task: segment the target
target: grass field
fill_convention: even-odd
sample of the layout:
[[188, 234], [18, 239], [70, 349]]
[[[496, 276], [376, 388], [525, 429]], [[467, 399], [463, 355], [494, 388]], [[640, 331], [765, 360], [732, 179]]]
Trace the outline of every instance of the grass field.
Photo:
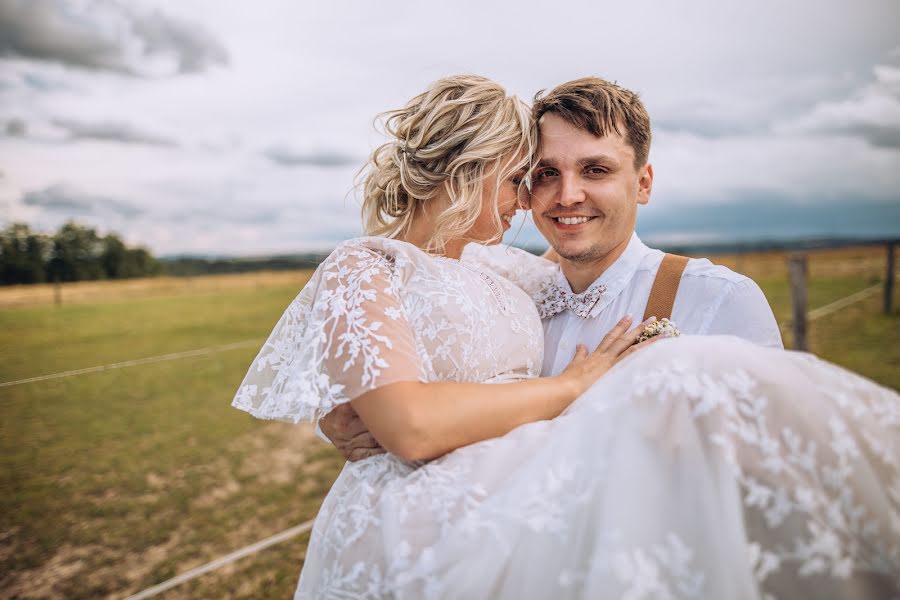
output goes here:
[[[261, 422], [228, 407], [232, 396], [256, 350], [255, 346], [197, 357], [0, 388], [0, 598], [114, 598], [126, 596], [312, 517], [343, 462], [334, 450], [314, 437], [310, 427]], [[263, 340], [308, 273], [279, 273], [169, 280], [84, 284], [63, 287], [63, 305], [53, 306], [52, 289], [0, 289], [0, 374], [0, 382], [249, 339]], [[900, 388], [900, 316], [880, 314], [880, 294], [811, 323], [810, 340], [813, 352], [894, 388]], [[303, 559], [307, 536], [301, 536], [162, 594], [162, 598], [290, 598]], [[882, 249], [850, 249], [813, 255], [811, 265], [810, 308], [816, 308], [877, 284], [884, 273]], [[754, 277], [766, 293], [781, 324], [788, 322], [790, 310], [784, 255], [772, 254], [717, 259]]]

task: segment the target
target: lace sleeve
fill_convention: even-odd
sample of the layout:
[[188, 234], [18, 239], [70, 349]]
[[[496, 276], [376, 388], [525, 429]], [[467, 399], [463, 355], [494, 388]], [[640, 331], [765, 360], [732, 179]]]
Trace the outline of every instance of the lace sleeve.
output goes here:
[[355, 242], [347, 242], [338, 247], [319, 267], [309, 282], [286, 310], [251, 366], [231, 405], [259, 418], [315, 422], [336, 406], [378, 387], [401, 381], [416, 381], [424, 379], [413, 333], [405, 314], [401, 300], [402, 276], [393, 257]]
[[507, 279], [522, 289], [533, 298], [547, 285], [556, 281], [558, 270], [557, 264], [521, 249], [510, 246], [502, 245], [485, 246], [475, 243], [470, 243], [464, 249], [461, 260], [466, 263], [491, 271]]

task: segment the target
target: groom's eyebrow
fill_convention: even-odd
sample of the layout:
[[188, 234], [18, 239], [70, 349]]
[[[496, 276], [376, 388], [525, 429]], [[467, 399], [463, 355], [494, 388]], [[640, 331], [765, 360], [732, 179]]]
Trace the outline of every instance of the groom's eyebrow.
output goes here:
[[601, 166], [613, 169], [619, 167], [619, 162], [613, 157], [606, 155], [595, 155], [578, 159], [578, 163], [580, 167], [591, 166]]
[[[582, 168], [589, 166], [602, 166], [612, 170], [618, 168], [620, 165], [619, 161], [608, 155], [593, 155], [574, 159], [575, 164]], [[542, 157], [538, 162], [537, 167], [540, 168], [545, 167], [558, 168], [558, 161], [553, 158]]]

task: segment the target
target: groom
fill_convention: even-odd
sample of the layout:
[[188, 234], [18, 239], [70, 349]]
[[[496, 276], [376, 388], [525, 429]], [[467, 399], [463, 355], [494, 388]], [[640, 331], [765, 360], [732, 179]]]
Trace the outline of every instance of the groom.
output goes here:
[[[653, 167], [648, 161], [651, 137], [650, 119], [637, 94], [600, 78], [585, 78], [565, 83], [535, 99], [533, 114], [539, 125], [540, 160], [533, 177], [530, 207], [535, 225], [551, 245], [560, 266], [556, 281], [535, 298], [544, 324], [545, 339], [544, 376], [557, 375], [569, 364], [579, 343], [593, 350], [624, 314], [634, 315], [636, 322], [650, 305], [671, 313], [645, 316], [670, 317], [682, 333], [693, 335], [734, 335], [764, 346], [783, 347], [778, 327], [763, 293], [751, 279], [702, 258], [679, 262], [668, 257], [663, 266], [664, 252], [646, 247], [634, 232], [638, 206], [649, 202], [653, 180]], [[348, 403], [334, 410], [319, 422], [322, 430], [346, 458], [354, 461], [384, 452]], [[490, 261], [491, 249], [478, 251]], [[669, 291], [668, 302], [656, 302]]]

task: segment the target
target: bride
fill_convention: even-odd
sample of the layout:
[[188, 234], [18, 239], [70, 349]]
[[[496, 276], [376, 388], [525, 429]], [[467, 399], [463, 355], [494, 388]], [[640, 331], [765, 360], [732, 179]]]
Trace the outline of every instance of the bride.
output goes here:
[[385, 128], [395, 138], [374, 152], [364, 182], [364, 216], [370, 236], [344, 242], [324, 261], [281, 318], [242, 383], [232, 405], [261, 418], [315, 422], [341, 404], [349, 402], [387, 453], [346, 465], [322, 505], [312, 534], [295, 598], [884, 598], [900, 594], [900, 401], [896, 393], [810, 355], [759, 347], [732, 337], [685, 337], [636, 343], [645, 326], [624, 318], [593, 352], [582, 348], [559, 376], [539, 378], [543, 355], [542, 323], [526, 289], [540, 281], [547, 262], [537, 259], [518, 286], [492, 271], [458, 260], [466, 243], [498, 244], [525, 190], [535, 143], [528, 108], [493, 82], [473, 75], [444, 78], [388, 117]]

